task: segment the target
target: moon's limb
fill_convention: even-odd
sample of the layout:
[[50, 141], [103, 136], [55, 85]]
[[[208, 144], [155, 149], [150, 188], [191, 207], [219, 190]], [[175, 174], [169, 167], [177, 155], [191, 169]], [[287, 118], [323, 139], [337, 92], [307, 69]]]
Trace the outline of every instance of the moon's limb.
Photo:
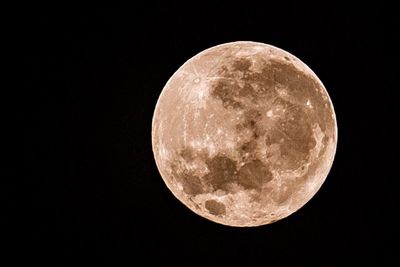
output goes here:
[[153, 118], [152, 131], [153, 151], [159, 171], [166, 184], [175, 196], [194, 212], [213, 221], [230, 226], [254, 226], [267, 224], [286, 217], [300, 208], [319, 190], [331, 167], [336, 150], [337, 136], [336, 118], [331, 100], [321, 81], [303, 62], [287, 52], [266, 44], [251, 42], [233, 42], [213, 47], [198, 54], [183, 64], [167, 83], [158, 100]]

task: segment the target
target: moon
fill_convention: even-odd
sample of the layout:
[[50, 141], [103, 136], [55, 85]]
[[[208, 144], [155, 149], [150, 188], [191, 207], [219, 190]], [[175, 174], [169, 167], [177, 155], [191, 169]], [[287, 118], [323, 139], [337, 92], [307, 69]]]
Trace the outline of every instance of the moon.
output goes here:
[[225, 225], [243, 227], [258, 226], [272, 223], [288, 216], [298, 210], [312, 198], [323, 184], [332, 166], [337, 146], [337, 122], [332, 102], [323, 84], [312, 70], [303, 62], [288, 52], [268, 44], [246, 41], [240, 41], [218, 45], [202, 51], [183, 64], [167, 82], [158, 99], [152, 121], [152, 147], [157, 167], [166, 185], [176, 198], [195, 213], [211, 221]]

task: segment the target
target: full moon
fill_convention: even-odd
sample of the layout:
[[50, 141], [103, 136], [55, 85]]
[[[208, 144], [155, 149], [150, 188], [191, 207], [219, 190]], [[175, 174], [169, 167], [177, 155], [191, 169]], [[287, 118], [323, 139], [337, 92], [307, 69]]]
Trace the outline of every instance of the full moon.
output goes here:
[[307, 65], [291, 54], [274, 46], [255, 42], [241, 41], [214, 46], [199, 53], [183, 64], [167, 82], [158, 99], [152, 121], [152, 147], [158, 169], [165, 183], [175, 197], [196, 214], [220, 224], [243, 227], [269, 224], [286, 217], [298, 210], [314, 196], [325, 180], [333, 163], [337, 142], [337, 124], [333, 106], [325, 87], [316, 75]]

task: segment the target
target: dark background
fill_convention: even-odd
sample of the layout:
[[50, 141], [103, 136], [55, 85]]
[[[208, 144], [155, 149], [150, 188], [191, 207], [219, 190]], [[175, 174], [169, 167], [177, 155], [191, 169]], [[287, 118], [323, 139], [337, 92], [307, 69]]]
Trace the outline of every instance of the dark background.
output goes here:
[[[327, 6], [314, 9], [291, 6], [279, 7], [253, 5], [248, 3], [213, 6], [184, 3], [176, 6], [164, 5], [104, 7], [36, 6], [26, 10], [19, 21], [23, 29], [20, 33], [24, 69], [28, 72], [24, 79], [24, 101], [23, 178], [16, 187], [10, 187], [7, 211], [17, 211], [22, 217], [16, 224], [15, 248], [19, 256], [32, 265], [46, 263], [61, 265], [68, 262], [111, 263], [121, 262], [138, 266], [156, 265], [187, 266], [202, 264], [232, 266], [258, 264], [265, 266], [322, 266], [329, 265], [342, 266], [350, 263], [358, 265], [395, 266], [398, 262], [398, 188], [394, 169], [398, 157], [395, 152], [396, 99], [394, 82], [398, 68], [394, 56], [397, 47], [398, 19], [390, 7], [366, 6], [356, 8]], [[275, 45], [299, 57], [318, 75], [328, 90], [336, 111], [339, 134], [337, 153], [332, 169], [324, 185], [314, 198], [295, 214], [274, 224], [255, 228], [235, 228], [219, 225], [199, 217], [185, 207], [170, 193], [159, 175], [151, 150], [151, 121], [157, 98], [168, 79], [184, 62], [199, 52], [214, 45], [237, 40], [251, 40]], [[10, 200], [15, 192], [22, 196], [15, 202]], [[5, 218], [11, 224], [11, 215]]]

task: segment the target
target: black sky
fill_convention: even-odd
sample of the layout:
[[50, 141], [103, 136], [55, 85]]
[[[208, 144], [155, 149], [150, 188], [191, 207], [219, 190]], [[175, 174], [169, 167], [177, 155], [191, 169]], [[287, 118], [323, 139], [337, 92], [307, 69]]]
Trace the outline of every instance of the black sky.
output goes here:
[[[236, 266], [260, 263], [264, 266], [324, 266], [330, 264], [337, 266], [353, 263], [358, 265], [395, 266], [398, 259], [397, 178], [394, 169], [398, 156], [395, 151], [396, 98], [394, 81], [398, 72], [394, 60], [398, 31], [398, 20], [390, 9], [373, 6], [351, 10], [347, 7], [326, 6], [304, 12], [293, 6], [280, 7], [247, 5], [234, 7], [188, 4], [184, 6], [151, 5], [144, 7], [135, 6], [103, 7], [41, 6], [21, 17], [23, 66], [28, 73], [24, 78], [24, 102], [23, 179], [15, 177], [15, 187], [11, 186], [6, 211], [16, 211], [13, 192], [21, 194], [17, 202], [23, 206], [18, 212], [23, 218], [15, 225], [19, 236], [14, 247], [31, 265], [43, 263], [60, 264], [81, 261], [89, 263], [120, 261], [137, 266], [154, 265], [188, 266], [204, 263]], [[227, 227], [210, 222], [194, 214], [173, 197], [162, 180], [155, 165], [151, 148], [151, 120], [157, 98], [168, 79], [186, 60], [202, 50], [221, 43], [239, 40], [248, 40], [268, 43], [286, 50], [300, 58], [319, 76], [330, 94], [337, 116], [339, 136], [336, 158], [329, 176], [321, 189], [311, 201], [293, 215], [272, 225], [246, 229]], [[5, 217], [11, 228], [12, 215]]]

